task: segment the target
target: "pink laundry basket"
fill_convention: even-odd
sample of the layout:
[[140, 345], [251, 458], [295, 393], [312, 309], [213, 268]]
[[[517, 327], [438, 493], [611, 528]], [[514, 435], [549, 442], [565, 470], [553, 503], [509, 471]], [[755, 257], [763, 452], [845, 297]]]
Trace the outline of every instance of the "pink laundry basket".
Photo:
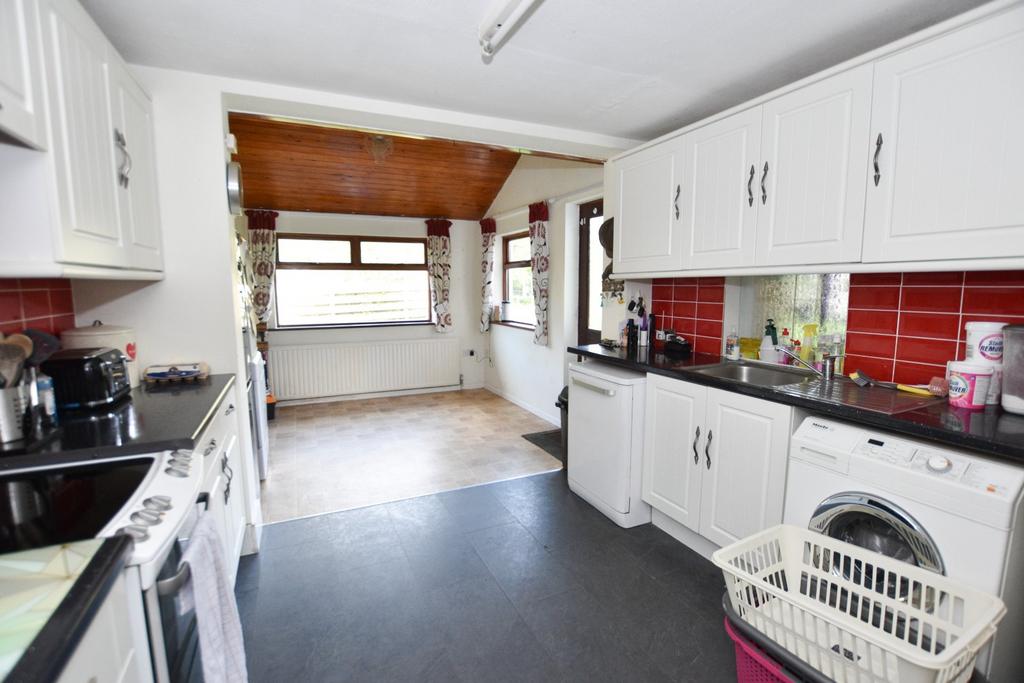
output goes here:
[[737, 683], [793, 683], [793, 679], [786, 675], [782, 666], [777, 663], [755, 645], [736, 632], [731, 625], [728, 618], [724, 618], [725, 631], [733, 641], [735, 650], [737, 677]]

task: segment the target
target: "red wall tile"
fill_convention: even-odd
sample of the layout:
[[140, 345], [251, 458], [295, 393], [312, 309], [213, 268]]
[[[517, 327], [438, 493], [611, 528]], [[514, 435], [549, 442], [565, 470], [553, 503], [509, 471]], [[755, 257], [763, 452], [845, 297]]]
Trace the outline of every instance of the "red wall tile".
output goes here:
[[46, 332], [58, 334], [75, 326], [73, 300], [69, 281], [65, 279], [41, 279], [0, 279], [0, 333], [11, 334], [29, 328], [39, 329]]
[[659, 317], [657, 324], [660, 329], [669, 328], [692, 341], [696, 352], [720, 354], [723, 336], [724, 277], [707, 278], [692, 278], [658, 279], [653, 281], [651, 310]]
[[[918, 384], [944, 374], [946, 360], [964, 358], [965, 323], [973, 321], [1005, 321], [1011, 323], [1024, 323], [1024, 271], [979, 271], [973, 272], [851, 274], [846, 371], [852, 371], [859, 366], [876, 379]], [[891, 305], [894, 296], [898, 305]]]

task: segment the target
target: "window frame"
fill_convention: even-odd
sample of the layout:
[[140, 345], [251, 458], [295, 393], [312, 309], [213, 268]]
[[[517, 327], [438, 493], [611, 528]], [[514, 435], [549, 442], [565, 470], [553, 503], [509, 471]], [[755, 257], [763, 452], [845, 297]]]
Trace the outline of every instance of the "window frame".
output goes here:
[[585, 212], [589, 212], [596, 208], [602, 217], [604, 217], [603, 197], [579, 205], [578, 283], [577, 340], [579, 345], [593, 344], [601, 341], [601, 329], [595, 330], [589, 327], [589, 312], [590, 284], [589, 280], [590, 258], [590, 215], [585, 216]]
[[[384, 321], [376, 322], [282, 325], [279, 321], [279, 297], [273, 296], [275, 329], [282, 330], [382, 327], [428, 325], [434, 325], [432, 302], [429, 283], [428, 254], [428, 237], [420, 237], [380, 236], [277, 232], [277, 239], [319, 240], [345, 241], [350, 243], [350, 263], [329, 263], [285, 261], [280, 261], [280, 249], [275, 256], [274, 288], [277, 288], [276, 273], [280, 270], [380, 270], [411, 271], [422, 270], [428, 274], [427, 301], [428, 319], [409, 321]], [[417, 243], [422, 245], [424, 260], [423, 264], [397, 264], [375, 263], [364, 264], [361, 260], [361, 242], [388, 242]]]
[[[502, 235], [502, 301], [509, 301], [508, 282], [508, 273], [509, 269], [526, 267], [532, 267], [532, 259], [513, 261], [509, 261], [508, 251], [510, 242], [518, 239], [529, 238], [530, 234], [528, 229], [524, 230]], [[520, 327], [533, 329], [536, 325], [534, 324], [511, 320], [501, 320], [500, 323]]]

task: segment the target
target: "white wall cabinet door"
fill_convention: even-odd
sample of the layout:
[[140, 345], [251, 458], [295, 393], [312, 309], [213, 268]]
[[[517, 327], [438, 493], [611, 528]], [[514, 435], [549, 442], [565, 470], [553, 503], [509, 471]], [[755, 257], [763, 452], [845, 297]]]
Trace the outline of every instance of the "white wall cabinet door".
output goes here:
[[44, 123], [40, 87], [41, 82], [38, 55], [37, 9], [34, 0], [0, 0], [0, 130], [31, 146], [42, 148], [44, 140]]
[[877, 182], [872, 168], [867, 194], [864, 252], [866, 262], [905, 261], [1021, 256], [1024, 252], [1024, 91], [1020, 80], [1024, 70], [1024, 7], [1017, 8], [877, 61], [875, 67], [871, 140], [877, 164]]
[[681, 141], [671, 140], [609, 163], [605, 166], [605, 215], [615, 218], [613, 260], [613, 270], [617, 273], [639, 273], [680, 270], [685, 267], [683, 224], [681, 220], [681, 180], [679, 176]]
[[757, 189], [761, 128], [761, 107], [755, 107], [690, 132], [684, 138], [683, 191], [683, 232], [689, 238], [684, 259], [689, 267], [698, 269], [749, 266], [754, 263], [756, 217], [758, 208]]
[[674, 520], [695, 531], [699, 529], [701, 482], [701, 466], [699, 457], [708, 388], [699, 385], [650, 374], [647, 383], [642, 492], [645, 501]]
[[860, 261], [864, 215], [864, 195], [867, 185], [864, 173], [868, 160], [873, 66], [866, 64], [767, 102], [763, 108], [762, 154], [763, 164], [757, 169], [759, 180], [755, 186], [755, 202], [758, 206], [756, 246], [756, 265], [798, 265], [824, 263], [856, 262]]
[[55, 166], [61, 237], [57, 246], [56, 260], [64, 262], [103, 266], [126, 267], [127, 258], [117, 217], [117, 190], [114, 129], [110, 106], [110, 53], [106, 39], [80, 5], [72, 0], [40, 0], [40, 5], [45, 65], [50, 108], [52, 153]]
[[729, 544], [782, 521], [792, 409], [788, 406], [722, 390], [710, 389], [707, 394], [706, 437], [704, 450], [700, 452], [702, 475], [700, 534], [719, 545]]
[[128, 267], [149, 270], [161, 270], [163, 265], [160, 223], [157, 194], [151, 101], [134, 80], [117, 58], [111, 58], [111, 107], [115, 140], [115, 173], [117, 188], [119, 225], [125, 247]]

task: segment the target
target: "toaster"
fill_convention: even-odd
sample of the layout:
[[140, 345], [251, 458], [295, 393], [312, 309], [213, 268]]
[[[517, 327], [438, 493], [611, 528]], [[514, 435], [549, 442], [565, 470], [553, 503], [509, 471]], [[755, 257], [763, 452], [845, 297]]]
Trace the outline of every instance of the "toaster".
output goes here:
[[121, 351], [111, 348], [78, 348], [58, 351], [41, 364], [41, 370], [52, 378], [57, 406], [61, 409], [86, 409], [109, 405], [129, 394], [131, 390], [127, 359]]

